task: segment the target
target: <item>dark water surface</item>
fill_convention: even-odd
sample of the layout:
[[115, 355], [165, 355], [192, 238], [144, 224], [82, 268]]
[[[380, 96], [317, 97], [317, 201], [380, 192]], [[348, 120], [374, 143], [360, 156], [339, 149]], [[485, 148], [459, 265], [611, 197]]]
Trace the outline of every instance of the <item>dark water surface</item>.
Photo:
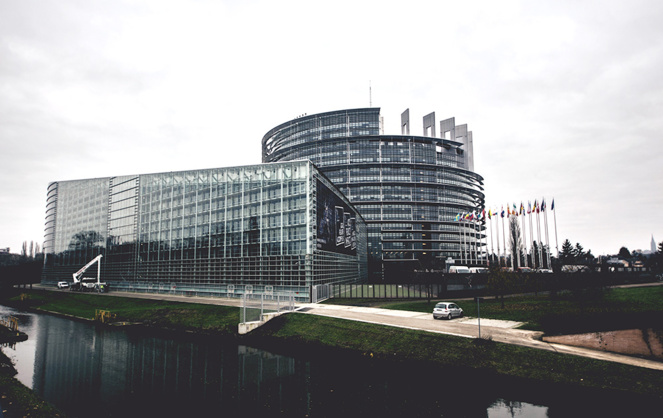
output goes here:
[[661, 404], [636, 402], [629, 398], [599, 392], [579, 393], [577, 389], [525, 384], [510, 379], [450, 370], [430, 370], [422, 366], [344, 357], [306, 357], [278, 354], [234, 343], [164, 338], [147, 334], [143, 331], [103, 327], [41, 314], [27, 313], [0, 306], [0, 316], [15, 315], [19, 320], [19, 329], [29, 335], [28, 341], [5, 347], [3, 351], [14, 361], [20, 381], [72, 417], [195, 417], [199, 416], [386, 417], [448, 416], [453, 417], [555, 417], [582, 416], [658, 416]]

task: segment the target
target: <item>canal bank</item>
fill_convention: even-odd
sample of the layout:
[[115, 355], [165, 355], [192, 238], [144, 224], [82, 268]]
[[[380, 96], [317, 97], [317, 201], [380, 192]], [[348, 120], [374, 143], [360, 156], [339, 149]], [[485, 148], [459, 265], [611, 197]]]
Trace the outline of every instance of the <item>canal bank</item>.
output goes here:
[[[304, 306], [301, 313], [284, 315], [271, 321], [245, 337], [237, 337], [238, 307], [208, 306], [200, 313], [192, 302], [198, 300], [189, 297], [187, 305], [170, 301], [173, 305], [150, 308], [163, 301], [124, 299], [115, 293], [114, 297], [103, 295], [83, 295], [95, 303], [96, 308], [124, 306], [120, 302], [139, 307], [149, 314], [144, 322], [146, 329], [159, 332], [195, 335], [205, 338], [231, 338], [251, 344], [255, 343], [267, 348], [274, 347], [303, 352], [320, 351], [332, 357], [335, 351], [359, 357], [393, 359], [399, 362], [422, 362], [438, 368], [451, 366], [463, 370], [484, 369], [494, 374], [581, 387], [637, 393], [660, 398], [663, 385], [663, 375], [659, 370], [641, 369], [627, 363], [597, 361], [591, 358], [563, 355], [552, 345], [546, 345], [554, 349], [534, 350], [530, 347], [499, 342], [502, 334], [510, 330], [521, 335], [530, 332], [510, 328], [482, 327], [482, 340], [475, 339], [477, 326], [463, 321], [436, 321], [418, 317], [416, 313], [409, 312], [332, 306], [326, 305]], [[47, 292], [62, 297], [58, 303], [62, 304], [72, 295], [68, 292]], [[445, 327], [453, 327], [457, 330], [467, 329], [466, 338], [458, 338], [451, 329]], [[316, 310], [337, 311], [334, 315], [311, 314]], [[215, 325], [204, 328], [199, 324], [212, 324], [212, 321], [233, 325]], [[412, 326], [414, 320], [427, 329], [419, 329]]]
[[[10, 358], [0, 350], [0, 417], [29, 417], [42, 418], [64, 417], [64, 415], [55, 407], [42, 399], [32, 390], [20, 382], [14, 377], [17, 373]], [[23, 341], [27, 340], [27, 335], [21, 332], [17, 333], [1, 325], [0, 326], [0, 346], [12, 346]]]
[[[302, 313], [407, 329], [443, 334], [471, 339], [480, 337], [497, 342], [599, 360], [663, 371], [663, 362], [643, 357], [626, 355], [578, 345], [564, 344], [562, 339], [552, 339], [544, 341], [542, 332], [517, 329], [522, 323], [494, 319], [462, 318], [446, 321], [434, 320], [431, 313], [425, 313], [359, 306], [326, 304], [309, 304], [298, 304], [296, 311]], [[240, 308], [241, 299], [184, 296], [180, 295], [119, 292], [112, 292], [106, 295], [117, 297], [172, 302], [191, 303]], [[37, 289], [46, 290], [61, 293], [51, 288], [47, 288], [37, 285]], [[189, 330], [195, 332], [201, 330]]]
[[[570, 384], [550, 383], [544, 378], [525, 379], [506, 375], [491, 367], [519, 362], [545, 375], [553, 365], [556, 373], [571, 378], [570, 369], [579, 364], [549, 363], [547, 367], [524, 354], [508, 360], [502, 351], [514, 347], [489, 341], [466, 339], [351, 321], [300, 314], [285, 315], [268, 323], [248, 340], [222, 342], [215, 337], [156, 336], [144, 329], [100, 326], [86, 321], [73, 321], [52, 315], [18, 312], [18, 316], [30, 338], [15, 350], [4, 348], [15, 360], [23, 382], [71, 416], [219, 416], [382, 416], [506, 416], [493, 413], [497, 407], [539, 411], [538, 416], [546, 416], [545, 410], [566, 416], [591, 416], [592, 412], [606, 417], [617, 411], [646, 415], [647, 408], [661, 409], [663, 401], [610, 389], [602, 390]], [[440, 391], [439, 380], [451, 378], [455, 384]], [[634, 383], [627, 373], [623, 373], [623, 381]], [[466, 366], [468, 358], [475, 366], [474, 370]], [[615, 377], [609, 370], [605, 378]], [[266, 345], [257, 344], [263, 338]], [[603, 368], [590, 373], [602, 373]]]

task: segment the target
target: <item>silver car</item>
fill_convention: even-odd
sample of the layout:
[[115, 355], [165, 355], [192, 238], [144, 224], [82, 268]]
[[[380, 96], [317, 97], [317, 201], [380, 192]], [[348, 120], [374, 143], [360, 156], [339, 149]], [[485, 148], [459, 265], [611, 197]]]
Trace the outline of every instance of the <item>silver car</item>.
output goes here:
[[434, 319], [445, 318], [450, 320], [454, 317], [463, 317], [463, 310], [459, 306], [454, 303], [450, 302], [440, 302], [435, 305], [433, 312]]

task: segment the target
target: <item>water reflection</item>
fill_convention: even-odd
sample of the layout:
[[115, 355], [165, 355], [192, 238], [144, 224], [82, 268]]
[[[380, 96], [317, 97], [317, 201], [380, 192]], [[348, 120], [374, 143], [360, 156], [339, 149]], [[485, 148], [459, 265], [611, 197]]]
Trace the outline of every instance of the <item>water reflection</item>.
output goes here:
[[517, 417], [538, 418], [543, 418], [548, 417], [548, 408], [546, 407], [520, 402], [508, 401], [501, 399], [499, 399], [487, 409], [487, 417], [492, 418], [513, 418]]
[[[346, 356], [308, 357], [284, 355], [226, 342], [160, 338], [141, 331], [101, 327], [51, 316], [12, 312], [19, 320], [19, 328], [30, 336], [28, 341], [3, 349], [15, 362], [19, 380], [72, 417], [149, 416], [171, 417], [194, 416], [341, 416], [371, 416], [390, 417], [413, 416], [530, 417], [579, 416], [628, 410], [634, 413], [651, 405], [620, 404], [621, 399], [598, 394], [591, 398], [577, 393], [576, 389], [551, 392], [541, 385], [519, 384], [502, 378], [449, 369], [432, 371], [424, 365], [369, 361]], [[0, 315], [7, 314], [10, 308], [0, 307]]]

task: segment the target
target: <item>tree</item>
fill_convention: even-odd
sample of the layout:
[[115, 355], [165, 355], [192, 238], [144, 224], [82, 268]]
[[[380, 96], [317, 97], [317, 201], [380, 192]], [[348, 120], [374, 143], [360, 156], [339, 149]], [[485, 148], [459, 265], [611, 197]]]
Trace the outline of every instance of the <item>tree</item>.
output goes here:
[[618, 256], [623, 259], [627, 259], [631, 258], [631, 254], [629, 250], [625, 247], [621, 247], [619, 251]]
[[514, 269], [518, 267], [520, 263], [520, 256], [523, 248], [521, 230], [516, 216], [509, 216], [509, 245], [510, 250], [513, 260], [513, 267]]
[[492, 267], [490, 270], [487, 282], [487, 288], [490, 293], [501, 300], [501, 307], [505, 308], [504, 295], [513, 292], [517, 286], [517, 278], [518, 274], [507, 270], [503, 270], [499, 267]]
[[584, 259], [585, 255], [584, 248], [579, 244], [581, 243], [576, 243], [574, 250], [575, 259], [577, 260], [581, 260]]
[[562, 245], [562, 249], [559, 255], [560, 262], [563, 264], [574, 264], [576, 260], [574, 255], [576, 254], [575, 249], [571, 243], [567, 238]]

